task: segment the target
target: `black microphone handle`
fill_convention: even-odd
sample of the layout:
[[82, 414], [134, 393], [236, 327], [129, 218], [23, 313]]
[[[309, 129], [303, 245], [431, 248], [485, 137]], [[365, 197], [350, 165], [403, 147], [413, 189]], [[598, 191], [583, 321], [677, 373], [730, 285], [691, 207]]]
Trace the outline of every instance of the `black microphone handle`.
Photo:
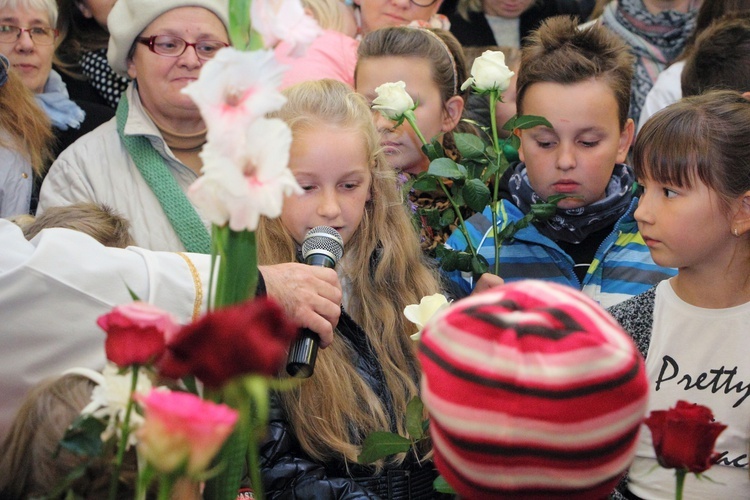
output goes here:
[[[309, 378], [313, 373], [320, 341], [319, 335], [307, 328], [302, 328], [298, 337], [292, 345], [288, 354], [286, 370], [289, 375], [299, 378]], [[312, 253], [306, 259], [306, 264], [316, 266], [330, 268], [335, 268], [335, 261], [330, 257], [322, 253]]]
[[307, 328], [302, 328], [298, 337], [292, 345], [288, 355], [286, 370], [289, 375], [299, 378], [309, 378], [313, 373], [317, 355], [320, 340], [318, 334]]

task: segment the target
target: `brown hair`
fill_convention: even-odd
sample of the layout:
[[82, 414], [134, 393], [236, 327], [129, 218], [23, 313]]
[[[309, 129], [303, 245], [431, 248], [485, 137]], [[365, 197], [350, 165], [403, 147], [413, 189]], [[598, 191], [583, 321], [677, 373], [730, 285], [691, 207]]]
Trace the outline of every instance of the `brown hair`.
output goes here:
[[[452, 96], [459, 95], [466, 103], [470, 90], [461, 91], [461, 86], [469, 76], [462, 46], [450, 32], [444, 30], [398, 26], [379, 29], [366, 35], [360, 43], [358, 50], [358, 62], [369, 58], [390, 57], [402, 57], [422, 59], [429, 61], [433, 80], [440, 92], [442, 102], [446, 103]], [[459, 132], [477, 133], [473, 126], [461, 121], [454, 129]], [[448, 150], [454, 146], [452, 132], [445, 132], [444, 137], [444, 145]]]
[[699, 36], [693, 49], [687, 57], [681, 76], [682, 96], [688, 96], [700, 94], [712, 89], [736, 90], [742, 92], [750, 90], [750, 11], [740, 14], [731, 14], [716, 21]]
[[[84, 376], [69, 374], [58, 378], [41, 382], [28, 393], [14, 420], [9, 433], [0, 447], [0, 499], [22, 499], [48, 495], [77, 467], [88, 460], [63, 449], [55, 456], [59, 443], [68, 427], [90, 400], [94, 383]], [[71, 485], [71, 489], [84, 498], [99, 498], [105, 496], [109, 482], [108, 461], [103, 458], [93, 462], [85, 474]]]
[[527, 90], [533, 83], [548, 82], [563, 84], [573, 84], [592, 79], [596, 79], [605, 82], [613, 92], [618, 105], [618, 113], [621, 129], [626, 125], [630, 102], [631, 81], [634, 73], [634, 59], [625, 43], [605, 27], [597, 23], [581, 29], [576, 21], [566, 16], [559, 16], [545, 20], [540, 27], [529, 36], [528, 43], [522, 50], [522, 57], [517, 82], [517, 106], [519, 114], [523, 114], [524, 97]]
[[743, 12], [750, 9], [750, 0], [712, 0], [702, 2], [696, 15], [695, 27], [686, 42], [683, 52], [677, 60], [685, 59], [694, 46], [698, 38], [714, 21], [727, 14]]
[[[40, 176], [52, 159], [51, 147], [54, 137], [49, 119], [36, 102], [33, 94], [23, 83], [16, 73], [3, 67], [0, 71], [7, 71], [7, 80], [0, 88], [0, 129], [8, 139], [0, 136], [0, 146], [17, 151], [29, 161], [35, 174]], [[0, 60], [0, 64], [6, 64]]]
[[79, 62], [83, 53], [108, 47], [109, 32], [97, 23], [96, 19], [84, 17], [78, 6], [82, 0], [57, 0], [59, 16], [57, 23], [59, 34], [54, 62], [58, 68], [67, 74], [79, 79], [83, 79]]
[[[417, 330], [402, 314], [404, 307], [440, 290], [437, 271], [427, 264], [419, 244], [419, 240], [396, 183], [395, 174], [380, 149], [380, 138], [364, 98], [342, 83], [334, 80], [301, 82], [284, 90], [287, 102], [276, 115], [289, 125], [295, 138], [323, 124], [329, 124], [360, 132], [371, 167], [371, 199], [366, 203], [364, 217], [348, 244], [338, 269], [346, 278], [347, 312], [362, 328], [383, 370], [384, 385], [391, 398], [392, 407], [382, 401], [353, 365], [354, 350], [346, 339], [339, 336], [336, 342], [318, 354], [316, 373], [297, 390], [279, 393], [286, 415], [302, 448], [315, 460], [326, 462], [332, 459], [356, 463], [363, 439], [372, 432], [394, 430], [406, 437], [406, 406], [418, 393], [419, 365], [410, 335]], [[259, 262], [264, 265], [295, 261], [296, 245], [279, 219], [261, 219], [257, 237]], [[394, 460], [404, 460], [401, 453]]]
[[44, 228], [66, 228], [82, 232], [87, 234], [106, 246], [123, 248], [135, 244], [129, 233], [130, 225], [128, 221], [109, 206], [92, 203], [78, 203], [73, 205], [52, 207], [48, 209], [42, 214], [36, 217], [34, 221], [27, 224], [21, 224], [25, 237], [30, 240]]
[[717, 193], [727, 209], [730, 201], [750, 190], [750, 102], [737, 91], [718, 90], [682, 99], [657, 113], [647, 121], [638, 135], [633, 150], [633, 166], [637, 178], [648, 178], [667, 185], [691, 188], [697, 179]]

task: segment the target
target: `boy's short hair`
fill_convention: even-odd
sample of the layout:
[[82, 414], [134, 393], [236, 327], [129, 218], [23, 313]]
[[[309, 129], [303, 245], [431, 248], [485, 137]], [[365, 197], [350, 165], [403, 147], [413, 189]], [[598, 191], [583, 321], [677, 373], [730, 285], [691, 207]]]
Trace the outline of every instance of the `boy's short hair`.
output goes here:
[[713, 23], [697, 38], [695, 46], [686, 59], [681, 78], [682, 93], [684, 97], [702, 94], [709, 90], [733, 90], [741, 92], [750, 91], [750, 14], [746, 13], [725, 15]]
[[44, 228], [65, 228], [79, 231], [87, 234], [106, 246], [123, 248], [135, 244], [129, 232], [130, 228], [129, 222], [110, 207], [104, 204], [88, 203], [78, 203], [73, 205], [53, 207], [36, 217], [34, 221], [27, 224], [22, 224], [24, 236], [29, 240], [36, 236]]
[[548, 82], [562, 84], [573, 84], [595, 78], [606, 82], [613, 92], [618, 104], [618, 114], [621, 128], [625, 126], [629, 113], [631, 85], [634, 73], [634, 58], [625, 43], [600, 23], [595, 23], [590, 26], [581, 28], [573, 17], [557, 16], [544, 21], [541, 26], [530, 35], [522, 52], [522, 57], [517, 82], [517, 101], [518, 113], [522, 115], [525, 94], [530, 85], [540, 82]]

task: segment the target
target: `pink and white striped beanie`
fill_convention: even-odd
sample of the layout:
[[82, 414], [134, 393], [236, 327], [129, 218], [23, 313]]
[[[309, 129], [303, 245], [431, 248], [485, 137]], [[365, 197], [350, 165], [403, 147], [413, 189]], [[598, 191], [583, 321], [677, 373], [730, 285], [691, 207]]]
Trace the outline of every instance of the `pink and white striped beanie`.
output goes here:
[[423, 368], [422, 397], [431, 417], [430, 429], [438, 469], [462, 499], [501, 498], [548, 499], [554, 498], [603, 499], [610, 493], [633, 458], [640, 425], [646, 411], [648, 388], [643, 359], [624, 330], [597, 304], [573, 288], [540, 281], [523, 281], [501, 286], [460, 301], [433, 318], [423, 329], [419, 353]]

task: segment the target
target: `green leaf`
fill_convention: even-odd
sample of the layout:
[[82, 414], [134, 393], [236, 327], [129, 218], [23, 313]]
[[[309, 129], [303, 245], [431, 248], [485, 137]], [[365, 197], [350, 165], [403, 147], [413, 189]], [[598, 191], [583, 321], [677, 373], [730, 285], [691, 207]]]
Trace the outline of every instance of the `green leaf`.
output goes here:
[[540, 125], [548, 127], [553, 128], [550, 122], [545, 118], [540, 116], [528, 115], [524, 115], [522, 116], [518, 116], [515, 118], [514, 127], [509, 130], [518, 129], [529, 129]]
[[424, 154], [428, 157], [430, 161], [445, 157], [445, 152], [441, 143], [437, 139], [433, 139], [429, 144], [423, 144], [421, 148]]
[[472, 258], [471, 263], [471, 272], [478, 275], [486, 273], [489, 271], [489, 264], [487, 260], [484, 256], [478, 254]]
[[406, 411], [406, 417], [407, 431], [412, 439], [421, 439], [423, 436], [424, 408], [422, 400], [417, 396], [408, 403]]
[[482, 212], [489, 202], [491, 197], [490, 191], [485, 183], [478, 179], [472, 179], [467, 181], [463, 189], [463, 197], [468, 207], [476, 212]]
[[466, 272], [470, 272], [472, 268], [472, 263], [473, 257], [471, 253], [465, 252], [460, 252], [458, 256], [458, 261], [457, 268], [461, 271]]
[[555, 204], [551, 203], [535, 203], [530, 206], [530, 211], [534, 216], [536, 220], [544, 221], [548, 219], [554, 215], [557, 208]]
[[59, 443], [60, 448], [65, 449], [79, 456], [97, 457], [101, 455], [103, 450], [103, 443], [100, 436], [106, 427], [105, 423], [89, 414], [78, 416], [68, 428]]
[[460, 252], [454, 250], [446, 249], [447, 251], [442, 257], [440, 261], [442, 269], [447, 272], [451, 272], [456, 270], [458, 266], [459, 254]]
[[426, 222], [430, 227], [434, 228], [438, 228], [443, 227], [439, 224], [441, 223], [439, 210], [436, 208], [420, 208], [418, 211], [419, 215], [424, 217]]
[[436, 492], [441, 493], [447, 494], [451, 494], [455, 495], [456, 491], [451, 487], [442, 475], [440, 475], [433, 481], [433, 486]]
[[413, 190], [430, 192], [438, 189], [437, 179], [429, 175], [421, 175], [413, 182], [412, 186]]
[[444, 178], [457, 179], [464, 178], [466, 175], [466, 168], [458, 164], [454, 160], [447, 158], [439, 158], [430, 162], [428, 170], [429, 174]]
[[454, 222], [456, 218], [456, 214], [452, 208], [447, 208], [443, 213], [440, 218], [440, 228], [448, 226]]
[[457, 149], [463, 158], [472, 159], [483, 158], [486, 145], [485, 145], [484, 141], [475, 135], [466, 133], [455, 133], [454, 137]]
[[377, 431], [369, 435], [365, 440], [362, 447], [362, 451], [358, 457], [358, 462], [362, 464], [369, 464], [381, 459], [397, 453], [407, 452], [411, 447], [411, 441], [397, 434], [381, 431]]

